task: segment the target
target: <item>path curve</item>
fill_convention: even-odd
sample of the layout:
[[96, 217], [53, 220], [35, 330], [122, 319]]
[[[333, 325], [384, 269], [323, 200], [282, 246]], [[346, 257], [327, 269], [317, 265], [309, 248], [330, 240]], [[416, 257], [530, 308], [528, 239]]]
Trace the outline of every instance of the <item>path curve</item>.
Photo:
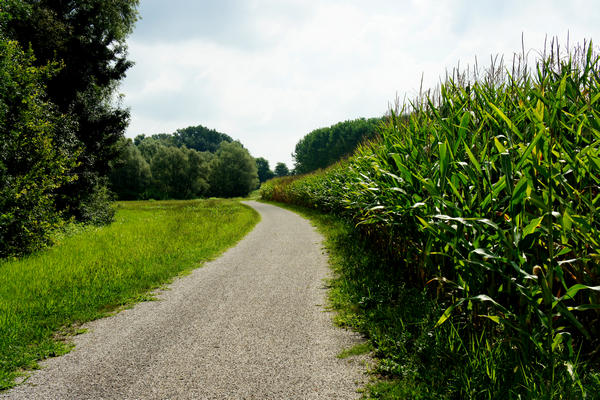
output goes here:
[[245, 202], [261, 214], [262, 219], [250, 234], [216, 260], [177, 280], [159, 295], [159, 301], [141, 303], [114, 316], [94, 321], [86, 325], [90, 332], [75, 338], [76, 348], [67, 355], [42, 362], [43, 369], [34, 373], [25, 383], [4, 394], [0, 398], [27, 399], [357, 399], [357, 383], [365, 383], [364, 366], [356, 360], [340, 360], [336, 356], [342, 349], [350, 347], [360, 340], [357, 335], [333, 326], [330, 313], [324, 311], [326, 296], [323, 280], [328, 274], [327, 259], [322, 250], [321, 237], [308, 222], [295, 214], [277, 207], [255, 202]]

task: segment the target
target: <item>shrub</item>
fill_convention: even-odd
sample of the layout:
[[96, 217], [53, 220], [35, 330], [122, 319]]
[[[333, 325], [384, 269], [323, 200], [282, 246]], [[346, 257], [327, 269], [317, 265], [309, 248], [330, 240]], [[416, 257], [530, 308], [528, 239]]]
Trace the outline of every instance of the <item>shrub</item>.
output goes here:
[[0, 257], [23, 254], [41, 247], [50, 241], [50, 232], [60, 224], [60, 217], [55, 208], [54, 191], [65, 183], [74, 179], [67, 174], [74, 166], [74, 152], [67, 146], [57, 146], [55, 139], [60, 129], [63, 138], [69, 135], [70, 123], [67, 118], [57, 113], [52, 105], [45, 101], [45, 81], [57, 68], [56, 64], [45, 67], [35, 67], [33, 53], [23, 51], [16, 42], [3, 40], [0, 35], [0, 120], [0, 129], [3, 137], [0, 143]]

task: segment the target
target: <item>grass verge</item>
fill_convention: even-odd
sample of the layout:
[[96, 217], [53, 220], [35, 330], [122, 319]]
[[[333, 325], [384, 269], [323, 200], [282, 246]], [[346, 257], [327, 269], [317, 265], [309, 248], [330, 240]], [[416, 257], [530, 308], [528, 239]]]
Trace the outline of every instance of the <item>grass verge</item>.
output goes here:
[[348, 349], [343, 350], [338, 354], [338, 358], [343, 359], [370, 353], [373, 349], [369, 342], [363, 342], [356, 345]]
[[15, 378], [24, 370], [37, 368], [37, 360], [66, 353], [71, 347], [63, 336], [78, 333], [78, 324], [104, 316], [120, 307], [150, 298], [149, 291], [169, 282], [176, 276], [190, 271], [218, 255], [238, 241], [254, 227], [260, 217], [254, 210], [235, 201], [213, 199], [188, 201], [146, 201], [118, 203], [116, 220], [112, 225], [99, 228], [75, 228], [73, 232], [61, 235], [56, 246], [21, 259], [0, 261], [0, 390], [13, 386]]
[[[425, 398], [418, 395], [420, 390], [395, 379], [388, 378], [395, 375], [390, 369], [402, 355], [396, 349], [402, 339], [403, 326], [402, 322], [403, 314], [410, 312], [423, 318], [431, 303], [422, 301], [424, 297], [395, 286], [390, 278], [393, 273], [393, 268], [381, 268], [390, 265], [382, 254], [378, 253], [364, 238], [359, 236], [352, 225], [334, 215], [290, 204], [261, 200], [259, 201], [275, 205], [297, 213], [310, 220], [325, 239], [324, 244], [329, 254], [329, 262], [334, 274], [329, 283], [329, 306], [337, 312], [334, 320], [337, 325], [359, 331], [368, 338], [368, 342], [343, 351], [337, 357], [344, 358], [373, 351], [379, 361], [374, 376], [373, 383], [366, 388], [364, 398], [370, 399]], [[399, 291], [403, 291], [407, 302], [399, 303]], [[398, 397], [400, 392], [405, 397]]]

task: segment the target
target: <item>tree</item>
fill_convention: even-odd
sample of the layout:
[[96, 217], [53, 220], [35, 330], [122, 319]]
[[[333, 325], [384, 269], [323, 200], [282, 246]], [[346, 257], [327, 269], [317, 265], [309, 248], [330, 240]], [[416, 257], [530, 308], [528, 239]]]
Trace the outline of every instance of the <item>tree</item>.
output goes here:
[[111, 190], [115, 192], [120, 200], [132, 200], [144, 198], [148, 191], [152, 180], [152, 176], [149, 165], [139, 150], [130, 139], [124, 139], [121, 143], [122, 147], [119, 158], [113, 162], [113, 168], [110, 174], [110, 184]]
[[286, 164], [281, 162], [278, 162], [276, 165], [275, 170], [275, 174], [277, 177], [281, 177], [289, 175], [289, 170]]
[[[149, 195], [158, 198], [190, 198], [206, 196], [210, 188], [209, 179], [214, 157], [213, 152], [217, 151], [221, 143], [229, 143], [233, 140], [227, 135], [203, 127], [197, 126], [178, 130], [173, 134], [158, 133], [150, 136], [142, 135], [137, 135], [133, 142], [143, 157], [150, 165], [153, 178], [153, 183]], [[196, 149], [206, 149], [201, 152]]]
[[153, 179], [153, 185], [155, 189], [154, 193], [157, 197], [162, 199], [173, 198], [182, 198], [182, 183], [185, 179], [186, 175], [187, 163], [185, 156], [181, 150], [175, 147], [161, 146], [152, 159], [151, 164], [151, 168]]
[[232, 142], [233, 140], [230, 136], [199, 125], [200, 126], [190, 127], [182, 129], [178, 129], [173, 135], [177, 146], [182, 147], [182, 146], [202, 152], [207, 151], [213, 153], [217, 151], [221, 142]]
[[133, 139], [133, 143], [135, 146], [139, 146], [144, 139], [146, 138], [145, 134], [139, 134]]
[[191, 149], [168, 146], [160, 146], [151, 161], [151, 169], [153, 180], [153, 194], [157, 197], [163, 199], [173, 198], [178, 199], [188, 199], [198, 197], [204, 195], [207, 191], [209, 186], [206, 178], [209, 174], [212, 158], [212, 154], [205, 152], [201, 153]]
[[258, 173], [259, 182], [262, 183], [268, 180], [273, 178], [275, 176], [274, 172], [270, 170], [269, 163], [265, 158], [261, 157], [255, 159]]
[[181, 147], [177, 139], [174, 135], [166, 133], [157, 133], [159, 134], [154, 134], [151, 136], [149, 138], [164, 146]]
[[150, 164], [154, 156], [158, 151], [160, 147], [165, 147], [159, 141], [152, 137], [147, 137], [139, 140], [136, 145], [147, 162]]
[[23, 254], [39, 248], [50, 241], [50, 232], [61, 223], [55, 204], [54, 191], [74, 178], [70, 173], [75, 166], [74, 158], [76, 149], [72, 146], [60, 145], [61, 141], [71, 137], [73, 124], [68, 117], [57, 112], [54, 106], [45, 100], [45, 83], [49, 76], [56, 72], [56, 65], [41, 67], [34, 66], [35, 59], [32, 53], [22, 51], [17, 42], [5, 40], [0, 33], [0, 130], [2, 137], [0, 144], [0, 257]]
[[199, 125], [200, 126], [179, 129], [173, 134], [162, 133], [154, 134], [150, 136], [143, 135], [137, 135], [134, 140], [135, 145], [139, 147], [141, 152], [149, 163], [158, 146], [184, 147], [201, 152], [206, 152], [215, 153], [218, 149], [221, 142], [232, 142], [233, 140], [230, 136]]
[[183, 147], [182, 151], [186, 157], [188, 163], [186, 171], [186, 178], [185, 182], [186, 186], [184, 192], [186, 198], [204, 197], [208, 193], [209, 187], [208, 179], [214, 155], [209, 152], [201, 152]]
[[212, 194], [216, 196], [229, 197], [245, 196], [258, 186], [258, 174], [255, 160], [239, 142], [222, 142], [220, 145], [213, 163], [210, 175], [210, 189]]
[[375, 138], [381, 119], [377, 118], [366, 119], [363, 118], [354, 120], [341, 122], [329, 127], [316, 129], [308, 134], [297, 143], [295, 149], [293, 156], [295, 160], [294, 170], [298, 173], [306, 173], [320, 168], [324, 168], [351, 154], [361, 142]]
[[[31, 47], [37, 60], [37, 67], [52, 61], [62, 62], [63, 68], [49, 80], [47, 90], [50, 101], [56, 105], [60, 113], [70, 114], [76, 123], [75, 142], [80, 149], [76, 171], [77, 178], [58, 189], [58, 204], [68, 213], [82, 219], [91, 214], [83, 211], [86, 205], [95, 204], [105, 208], [100, 214], [107, 216], [109, 209], [106, 202], [98, 202], [95, 197], [102, 198], [104, 191], [102, 177], [107, 175], [110, 169], [110, 162], [119, 155], [118, 140], [123, 137], [129, 118], [129, 112], [113, 102], [114, 93], [118, 83], [132, 64], [127, 58], [126, 38], [131, 31], [137, 18], [138, 0], [3, 0], [2, 8], [10, 16], [1, 27], [9, 37], [16, 40], [25, 48]], [[64, 143], [67, 138], [56, 138]]]

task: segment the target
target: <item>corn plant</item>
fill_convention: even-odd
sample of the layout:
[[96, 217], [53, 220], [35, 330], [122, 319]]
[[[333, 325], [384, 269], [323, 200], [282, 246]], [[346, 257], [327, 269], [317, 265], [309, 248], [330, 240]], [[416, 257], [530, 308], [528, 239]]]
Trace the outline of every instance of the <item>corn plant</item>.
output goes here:
[[[496, 59], [485, 74], [455, 72], [434, 92], [427, 92], [400, 110], [392, 110], [378, 140], [361, 147], [349, 162], [283, 185], [287, 201], [335, 212], [354, 221], [365, 234], [402, 260], [407, 282], [428, 287], [444, 308], [435, 326], [440, 327], [449, 319], [466, 342], [498, 346], [522, 378], [520, 385], [527, 396], [571, 397], [565, 386], [583, 388], [579, 372], [583, 362], [597, 363], [600, 350], [600, 172], [600, 60], [591, 43], [565, 52], [554, 41], [530, 69], [523, 57], [515, 59], [511, 69]], [[510, 393], [516, 396], [519, 390], [512, 387]]]

